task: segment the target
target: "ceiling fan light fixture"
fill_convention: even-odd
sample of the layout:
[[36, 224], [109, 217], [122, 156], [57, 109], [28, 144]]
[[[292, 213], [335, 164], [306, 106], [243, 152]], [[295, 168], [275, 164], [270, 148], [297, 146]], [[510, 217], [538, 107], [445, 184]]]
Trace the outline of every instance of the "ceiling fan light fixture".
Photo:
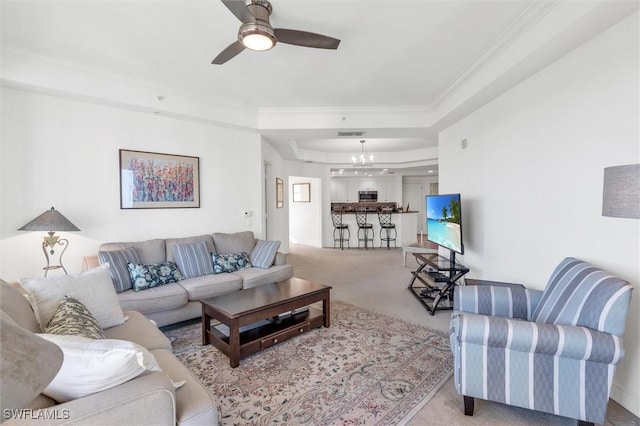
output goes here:
[[238, 38], [243, 45], [248, 49], [256, 51], [263, 51], [268, 50], [274, 47], [276, 43], [276, 38], [273, 29], [269, 26], [258, 22], [256, 23], [246, 23], [241, 26], [238, 34]]

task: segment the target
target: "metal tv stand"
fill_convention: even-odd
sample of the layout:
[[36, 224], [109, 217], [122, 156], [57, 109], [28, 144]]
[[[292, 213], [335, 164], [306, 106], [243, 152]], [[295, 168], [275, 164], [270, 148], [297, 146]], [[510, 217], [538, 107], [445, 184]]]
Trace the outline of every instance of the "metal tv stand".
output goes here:
[[436, 254], [412, 253], [420, 266], [414, 271], [412, 271], [412, 278], [409, 284], [408, 289], [423, 305], [431, 315], [435, 314], [436, 310], [449, 310], [453, 309], [453, 293], [458, 280], [468, 273], [469, 269], [455, 260], [454, 252], [449, 259], [443, 256]]

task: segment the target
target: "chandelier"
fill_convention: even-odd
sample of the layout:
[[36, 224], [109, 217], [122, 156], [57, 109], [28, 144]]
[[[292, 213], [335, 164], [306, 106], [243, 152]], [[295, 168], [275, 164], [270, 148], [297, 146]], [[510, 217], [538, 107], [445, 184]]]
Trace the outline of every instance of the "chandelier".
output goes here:
[[369, 155], [368, 159], [365, 155], [364, 150], [364, 148], [365, 140], [360, 140], [361, 146], [361, 153], [358, 159], [356, 156], [352, 156], [352, 165], [355, 167], [369, 167], [373, 166], [373, 155]]

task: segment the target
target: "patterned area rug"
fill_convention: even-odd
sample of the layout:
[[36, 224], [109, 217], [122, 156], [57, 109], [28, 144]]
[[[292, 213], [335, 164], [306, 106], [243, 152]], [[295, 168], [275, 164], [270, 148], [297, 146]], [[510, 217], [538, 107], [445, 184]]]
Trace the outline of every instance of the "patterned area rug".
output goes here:
[[335, 300], [331, 303], [331, 327], [316, 329], [241, 360], [239, 367], [232, 369], [226, 356], [210, 345], [202, 346], [200, 323], [165, 332], [172, 341], [175, 354], [218, 399], [220, 425], [256, 424], [303, 425], [396, 425], [408, 420], [430, 399], [452, 374], [452, 356], [449, 349], [448, 336], [443, 333]]

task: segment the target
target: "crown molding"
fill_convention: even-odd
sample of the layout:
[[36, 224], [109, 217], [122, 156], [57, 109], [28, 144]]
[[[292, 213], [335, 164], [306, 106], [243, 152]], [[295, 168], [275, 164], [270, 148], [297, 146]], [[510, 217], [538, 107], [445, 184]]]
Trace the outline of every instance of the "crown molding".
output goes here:
[[463, 69], [441, 93], [434, 99], [429, 108], [430, 111], [436, 107], [449, 97], [504, 53], [511, 46], [541, 20], [548, 15], [558, 6], [559, 2], [532, 2], [522, 14], [508, 27], [480, 54], [478, 58]]
[[8, 49], [4, 49], [0, 54], [2, 65], [1, 86], [12, 88], [113, 107], [149, 113], [184, 120], [254, 132], [257, 132], [257, 109], [243, 104], [183, 93], [121, 76], [101, 72], [48, 58]]
[[624, 2], [603, 1], [585, 2], [559, 1], [557, 2], [536, 2], [523, 13], [513, 26], [509, 28], [471, 65], [445, 90], [431, 106], [429, 113], [429, 127], [434, 131], [439, 132], [512, 88], [575, 49], [584, 43], [637, 11], [639, 7], [637, 2]]

